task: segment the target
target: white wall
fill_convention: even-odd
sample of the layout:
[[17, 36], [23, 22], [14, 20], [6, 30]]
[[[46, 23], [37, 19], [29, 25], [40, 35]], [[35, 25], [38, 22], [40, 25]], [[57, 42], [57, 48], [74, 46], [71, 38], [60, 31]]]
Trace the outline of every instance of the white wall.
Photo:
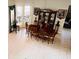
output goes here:
[[8, 6], [14, 5], [14, 0], [8, 0]]
[[30, 0], [34, 5], [36, 7], [45, 8], [56, 9], [60, 8], [67, 9], [70, 4], [71, 4], [71, 0]]

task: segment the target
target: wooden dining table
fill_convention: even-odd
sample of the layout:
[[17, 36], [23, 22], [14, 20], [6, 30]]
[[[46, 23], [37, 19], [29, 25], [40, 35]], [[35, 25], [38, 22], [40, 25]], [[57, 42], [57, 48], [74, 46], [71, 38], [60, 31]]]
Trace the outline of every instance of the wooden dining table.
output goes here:
[[55, 36], [57, 33], [56, 29], [52, 29], [51, 32], [46, 24], [46, 26], [43, 27], [45, 28], [40, 28], [40, 25], [30, 24], [28, 28], [29, 32], [31, 35], [32, 36], [34, 36], [38, 38], [43, 38], [43, 40], [48, 40], [48, 44], [50, 41], [53, 43]]

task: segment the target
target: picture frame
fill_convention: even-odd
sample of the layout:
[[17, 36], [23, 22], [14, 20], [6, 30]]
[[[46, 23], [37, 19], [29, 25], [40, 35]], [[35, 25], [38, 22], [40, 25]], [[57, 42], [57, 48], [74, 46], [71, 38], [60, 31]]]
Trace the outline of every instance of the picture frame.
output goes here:
[[67, 14], [67, 10], [63, 9], [59, 9], [57, 13], [57, 18], [62, 19], [64, 19], [65, 18]]
[[40, 8], [35, 7], [34, 10], [34, 15], [37, 16], [39, 14]]

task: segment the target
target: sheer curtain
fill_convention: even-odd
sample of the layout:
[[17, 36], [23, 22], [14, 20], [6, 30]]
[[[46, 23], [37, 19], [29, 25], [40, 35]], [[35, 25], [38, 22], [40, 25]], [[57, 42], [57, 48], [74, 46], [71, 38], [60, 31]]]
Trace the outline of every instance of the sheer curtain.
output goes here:
[[25, 9], [24, 14], [25, 18], [26, 16], [26, 22], [28, 22], [29, 24], [30, 20], [29, 18], [30, 16], [30, 6], [28, 5], [26, 5], [24, 11]]
[[18, 22], [22, 21], [23, 11], [23, 7], [21, 6], [16, 6], [16, 19]]
[[25, 16], [29, 17], [30, 15], [30, 6], [25, 6]]
[[27, 22], [29, 23], [30, 21], [29, 16], [30, 18], [30, 6], [29, 5], [25, 5], [23, 6], [16, 6], [16, 19], [18, 23], [19, 24], [24, 27], [26, 21]]

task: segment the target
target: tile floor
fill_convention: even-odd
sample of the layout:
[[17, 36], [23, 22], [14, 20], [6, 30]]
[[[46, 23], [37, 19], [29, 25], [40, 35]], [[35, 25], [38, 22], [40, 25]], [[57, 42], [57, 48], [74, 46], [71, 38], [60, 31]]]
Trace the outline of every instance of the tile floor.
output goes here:
[[70, 41], [71, 38], [70, 37], [71, 32], [70, 34], [70, 30], [64, 29], [63, 29], [61, 33], [57, 35], [55, 39], [53, 44], [50, 43], [49, 45], [47, 42], [42, 42], [40, 38], [40, 40], [37, 40], [34, 36], [33, 38], [29, 37], [28, 36], [25, 29], [21, 29], [18, 33], [17, 31], [17, 35], [14, 31], [13, 33], [9, 33], [9, 41], [8, 39], [9, 43], [8, 41], [9, 50], [8, 48], [9, 53], [8, 57], [9, 55], [9, 59], [71, 59], [71, 51], [70, 46], [71, 42], [70, 44], [71, 39]]

